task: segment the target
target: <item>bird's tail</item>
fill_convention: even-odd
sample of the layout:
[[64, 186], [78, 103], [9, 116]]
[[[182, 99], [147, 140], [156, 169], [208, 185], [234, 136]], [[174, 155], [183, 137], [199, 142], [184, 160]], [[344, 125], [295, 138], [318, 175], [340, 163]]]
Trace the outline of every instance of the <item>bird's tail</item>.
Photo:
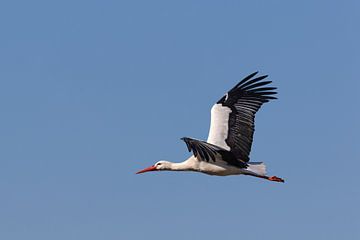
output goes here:
[[251, 172], [255, 173], [259, 175], [264, 176], [266, 175], [266, 165], [262, 162], [250, 162], [246, 163], [248, 164], [247, 170]]

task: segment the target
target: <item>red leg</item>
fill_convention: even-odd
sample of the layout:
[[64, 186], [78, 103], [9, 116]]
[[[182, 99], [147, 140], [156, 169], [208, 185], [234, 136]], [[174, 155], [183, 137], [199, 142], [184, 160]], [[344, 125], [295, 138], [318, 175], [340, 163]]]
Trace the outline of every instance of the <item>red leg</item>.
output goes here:
[[269, 180], [269, 181], [282, 182], [284, 183], [285, 181], [283, 179], [276, 176], [270, 176], [272, 177], [260, 175], [252, 173], [248, 173], [244, 175], [250, 175], [252, 176], [261, 178]]
[[267, 177], [268, 180], [273, 181], [280, 182], [284, 182], [284, 180], [283, 179], [276, 176], [270, 176], [272, 177]]

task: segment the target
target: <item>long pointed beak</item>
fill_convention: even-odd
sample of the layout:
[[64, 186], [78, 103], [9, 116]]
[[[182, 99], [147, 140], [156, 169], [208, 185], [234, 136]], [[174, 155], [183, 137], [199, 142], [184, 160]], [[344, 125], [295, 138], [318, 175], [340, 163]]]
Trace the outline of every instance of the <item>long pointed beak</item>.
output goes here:
[[157, 171], [157, 170], [155, 166], [151, 166], [149, 167], [137, 172], [136, 174], [138, 174], [150, 171]]

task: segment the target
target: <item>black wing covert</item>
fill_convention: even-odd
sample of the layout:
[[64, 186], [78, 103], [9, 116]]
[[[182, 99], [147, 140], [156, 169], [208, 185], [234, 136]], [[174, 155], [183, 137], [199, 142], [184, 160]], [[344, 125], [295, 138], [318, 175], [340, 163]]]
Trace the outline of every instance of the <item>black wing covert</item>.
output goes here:
[[256, 113], [262, 105], [272, 99], [277, 99], [273, 96], [278, 92], [273, 91], [277, 87], [264, 87], [272, 82], [270, 81], [261, 81], [267, 77], [267, 75], [253, 78], [258, 72], [256, 72], [249, 75], [242, 80], [217, 102], [217, 104], [221, 104], [231, 109], [231, 112], [229, 116], [228, 131], [227, 139], [225, 140], [231, 151], [237, 158], [247, 162], [249, 161], [249, 156], [253, 139], [255, 115]]
[[248, 166], [245, 162], [237, 160], [235, 156], [230, 152], [218, 146], [208, 143], [204, 141], [194, 139], [186, 137], [182, 138], [181, 138], [186, 144], [189, 151], [190, 153], [192, 151], [194, 156], [199, 160], [205, 161], [208, 162], [211, 160], [216, 163], [216, 156], [217, 154], [221, 155], [221, 159], [229, 164], [242, 168], [244, 168]]

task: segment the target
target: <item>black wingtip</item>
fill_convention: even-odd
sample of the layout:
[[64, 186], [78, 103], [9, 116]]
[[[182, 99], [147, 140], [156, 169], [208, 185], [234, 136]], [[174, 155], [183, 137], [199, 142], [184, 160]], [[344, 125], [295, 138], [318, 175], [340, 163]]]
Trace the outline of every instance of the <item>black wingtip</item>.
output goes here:
[[255, 97], [263, 98], [263, 100], [268, 99], [277, 99], [275, 98], [268, 97], [266, 96], [278, 94], [277, 93], [272, 91], [278, 88], [274, 87], [265, 86], [271, 84], [272, 82], [270, 79], [269, 81], [263, 80], [268, 77], [268, 75], [264, 75], [253, 78], [258, 72], [259, 71], [257, 71], [250, 74], [244, 78], [223, 96], [217, 103], [218, 104], [223, 104], [230, 99], [235, 96], [235, 97], [245, 92], [248, 94], [252, 94], [257, 96]]
[[181, 137], [183, 138], [179, 138], [184, 141], [186, 145], [189, 152], [191, 152], [191, 148], [187, 140], [189, 139], [186, 137]]
[[241, 85], [243, 84], [252, 78], [257, 74], [258, 74], [258, 71], [254, 72], [250, 74], [244, 78], [230, 90], [227, 92], [229, 92], [237, 88]]
[[258, 71], [257, 71], [255, 72], [254, 72], [250, 74], [241, 80], [237, 85], [237, 86], [247, 81], [252, 78], [257, 74], [258, 74]]

